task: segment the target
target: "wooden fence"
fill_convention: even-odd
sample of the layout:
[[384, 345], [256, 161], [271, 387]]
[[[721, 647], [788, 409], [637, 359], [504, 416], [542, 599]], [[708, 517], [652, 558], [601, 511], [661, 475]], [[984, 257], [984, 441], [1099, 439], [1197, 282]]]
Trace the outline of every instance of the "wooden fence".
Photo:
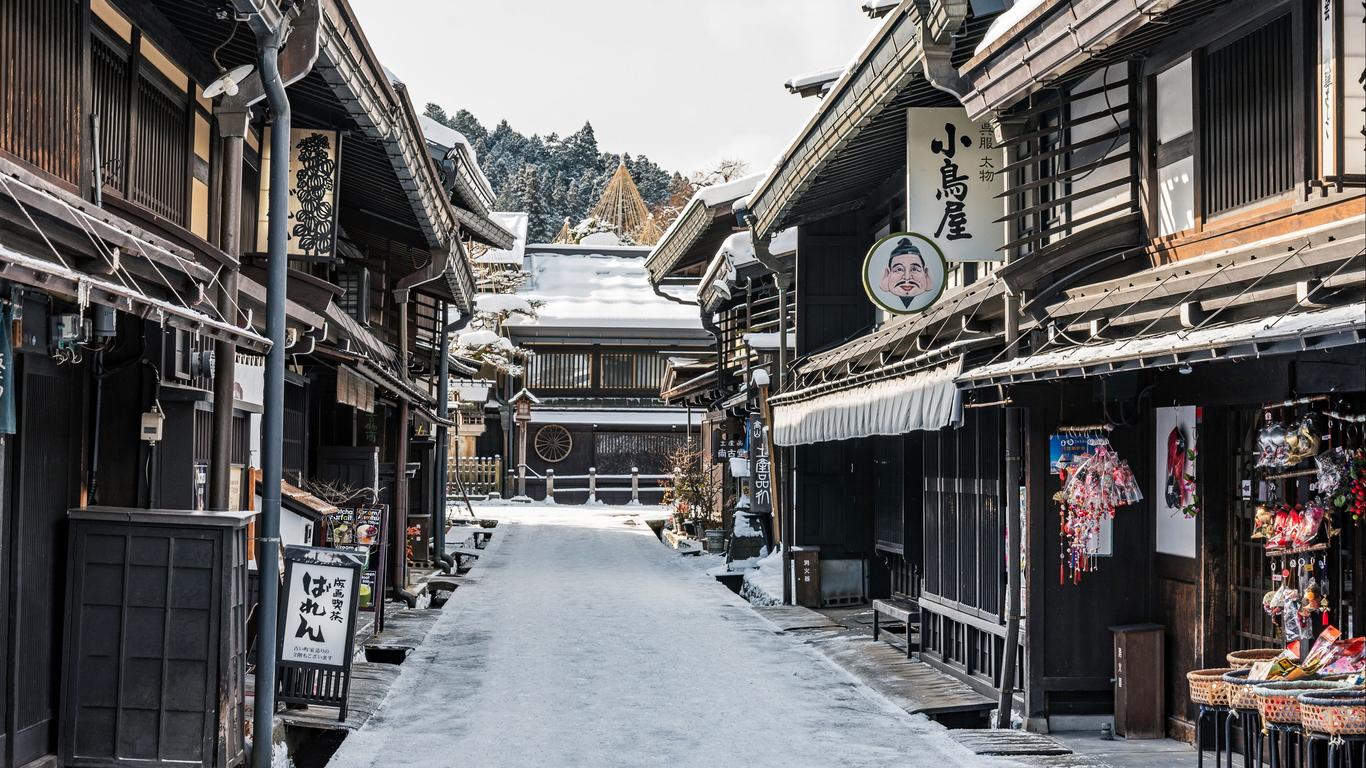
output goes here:
[[461, 457], [457, 460], [453, 459], [454, 465], [452, 476], [459, 479], [459, 483], [453, 483], [454, 487], [449, 490], [458, 495], [462, 484], [465, 492], [472, 496], [503, 496], [504, 484], [503, 458], [499, 455], [492, 457]]
[[593, 504], [604, 502], [603, 494], [611, 498], [611, 503], [620, 503], [620, 499], [630, 504], [661, 503], [665, 494], [671, 487], [672, 475], [641, 474], [637, 467], [632, 467], [631, 473], [611, 475], [597, 473], [596, 468], [590, 468], [587, 475], [558, 475], [552, 470], [548, 470], [543, 480], [545, 489], [544, 500], [550, 503], [577, 503], [581, 493], [585, 494], [584, 503]]

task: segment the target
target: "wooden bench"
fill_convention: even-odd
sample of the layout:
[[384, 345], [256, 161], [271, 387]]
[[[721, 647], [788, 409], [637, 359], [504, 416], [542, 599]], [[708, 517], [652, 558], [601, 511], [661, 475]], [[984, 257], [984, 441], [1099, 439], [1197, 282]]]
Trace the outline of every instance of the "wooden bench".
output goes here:
[[915, 600], [905, 597], [898, 596], [889, 598], [873, 600], [873, 640], [878, 640], [882, 630], [881, 617], [886, 617], [893, 622], [903, 625], [905, 629], [906, 647], [906, 657], [910, 658], [917, 644], [912, 640], [912, 634], [919, 628], [919, 609], [918, 604]]

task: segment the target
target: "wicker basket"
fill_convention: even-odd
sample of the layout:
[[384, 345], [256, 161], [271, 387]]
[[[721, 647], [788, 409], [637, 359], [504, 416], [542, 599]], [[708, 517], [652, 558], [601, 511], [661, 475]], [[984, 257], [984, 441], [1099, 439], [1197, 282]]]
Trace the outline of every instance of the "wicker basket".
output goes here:
[[1300, 725], [1302, 720], [1298, 697], [1303, 694], [1310, 694], [1343, 689], [1343, 684], [1339, 682], [1319, 680], [1297, 680], [1295, 681], [1274, 681], [1264, 682], [1254, 687], [1253, 693], [1257, 707], [1265, 724], [1288, 725]]
[[1190, 689], [1190, 698], [1195, 703], [1208, 706], [1223, 707], [1229, 706], [1229, 690], [1223, 679], [1225, 674], [1236, 671], [1232, 668], [1213, 668], [1188, 672], [1187, 677]]
[[1250, 679], [1250, 668], [1242, 668], [1226, 673], [1222, 678], [1228, 692], [1229, 706], [1234, 709], [1255, 711], [1257, 707], [1253, 691], [1256, 686], [1264, 681]]
[[1258, 662], [1272, 660], [1283, 654], [1283, 649], [1267, 648], [1263, 649], [1252, 649], [1236, 651], [1229, 653], [1226, 658], [1229, 665], [1236, 669], [1247, 668]]
[[1335, 736], [1353, 736], [1366, 735], [1366, 690], [1356, 689], [1316, 692], [1300, 695], [1299, 702], [1303, 725], [1307, 731]]

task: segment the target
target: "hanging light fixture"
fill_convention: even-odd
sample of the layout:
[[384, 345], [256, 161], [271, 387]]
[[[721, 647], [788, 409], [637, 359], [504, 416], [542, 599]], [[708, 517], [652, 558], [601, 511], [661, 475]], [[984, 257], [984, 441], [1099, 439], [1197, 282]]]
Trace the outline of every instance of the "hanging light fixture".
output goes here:
[[212, 58], [215, 65], [218, 69], [218, 77], [204, 89], [204, 97], [211, 99], [220, 95], [235, 96], [239, 91], [239, 86], [254, 70], [254, 64], [244, 64], [228, 70], [219, 60], [219, 52], [232, 41], [239, 23], [234, 23], [228, 38], [214, 50]]

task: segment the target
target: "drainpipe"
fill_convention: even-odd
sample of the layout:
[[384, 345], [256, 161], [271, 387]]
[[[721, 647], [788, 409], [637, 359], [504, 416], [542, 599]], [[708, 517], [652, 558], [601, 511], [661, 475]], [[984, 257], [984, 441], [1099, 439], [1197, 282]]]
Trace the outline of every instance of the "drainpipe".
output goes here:
[[[236, 345], [230, 341], [216, 341], [215, 346], [213, 427], [210, 461], [209, 509], [226, 510], [229, 505]], [[223, 251], [236, 260], [241, 256], [240, 234], [243, 148], [250, 112], [248, 107], [225, 107], [215, 111], [222, 141], [220, 243]], [[222, 270], [217, 301], [219, 314], [235, 326], [240, 320], [237, 310], [239, 269], [233, 265]]]
[[[410, 407], [405, 395], [398, 397], [398, 415], [396, 427], [396, 448], [394, 454], [395, 479], [394, 504], [391, 513], [391, 529], [394, 533], [391, 557], [390, 577], [394, 599], [403, 600], [411, 608], [416, 607], [416, 596], [406, 589], [406, 557], [407, 517], [409, 502], [409, 489], [406, 475], [409, 441], [407, 433], [410, 416]], [[406, 290], [396, 291], [398, 314], [398, 341], [399, 379], [407, 381], [408, 341], [408, 296]]]
[[[787, 367], [788, 311], [787, 297], [793, 283], [793, 274], [782, 267], [781, 260], [771, 255], [767, 240], [760, 239], [756, 230], [757, 219], [748, 208], [748, 200], [737, 200], [732, 207], [738, 223], [748, 228], [756, 258], [772, 274], [778, 294], [778, 318], [779, 340], [777, 366], [767, 398], [785, 391]], [[784, 483], [786, 476], [786, 455], [781, 447], [774, 446], [770, 453], [770, 458], [776, 499], [774, 520], [777, 525], [775, 536], [779, 541], [783, 552], [783, 605], [793, 605], [793, 585], [790, 565], [794, 540], [795, 508], [790, 504]], [[767, 427], [772, 430], [771, 420]]]
[[[1004, 476], [1005, 480], [1007, 531], [1006, 549], [1007, 559], [1006, 634], [1004, 642], [997, 717], [997, 728], [1009, 728], [1011, 724], [1020, 630], [1022, 577], [1021, 558], [1023, 552], [1021, 515], [1020, 484], [1022, 462], [1021, 409], [1008, 406], [1005, 411]], [[1022, 301], [1018, 291], [1007, 290], [1003, 296], [1004, 341], [1010, 360], [1018, 355], [1016, 340], [1019, 334], [1019, 309]], [[1018, 120], [1004, 124], [997, 119], [998, 144], [1016, 135], [1024, 128]], [[1017, 248], [1010, 248], [1005, 252], [1005, 264], [1011, 264], [1017, 256]], [[1009, 163], [1015, 153], [1006, 150], [1005, 162]]]
[[[450, 574], [456, 565], [445, 550], [446, 497], [449, 480], [447, 460], [449, 433], [446, 425], [438, 424], [436, 431], [436, 462], [435, 471], [436, 495], [433, 513], [433, 537], [436, 561], [440, 563], [443, 571]], [[449, 419], [450, 413], [447, 407], [449, 395], [449, 349], [450, 333], [446, 323], [447, 305], [442, 301], [439, 310], [438, 378], [437, 413]], [[457, 440], [459, 432], [457, 427]]]
[[276, 657], [279, 580], [280, 521], [285, 354], [285, 320], [291, 107], [279, 69], [279, 55], [289, 28], [283, 22], [263, 37], [259, 32], [261, 78], [272, 113], [271, 150], [268, 216], [268, 248], [266, 294], [266, 334], [272, 343], [266, 359], [262, 427], [262, 507], [257, 523], [257, 557], [259, 580], [258, 630], [252, 759], [255, 768], [271, 766], [276, 684]]

